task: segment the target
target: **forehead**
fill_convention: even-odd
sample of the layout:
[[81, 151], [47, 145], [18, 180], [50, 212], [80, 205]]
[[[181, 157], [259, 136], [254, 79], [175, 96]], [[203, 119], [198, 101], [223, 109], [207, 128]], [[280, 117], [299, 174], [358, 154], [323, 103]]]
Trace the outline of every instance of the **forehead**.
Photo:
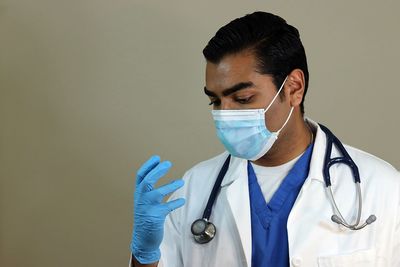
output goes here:
[[207, 61], [206, 68], [206, 85], [208, 89], [220, 89], [229, 87], [234, 84], [245, 81], [250, 81], [260, 74], [256, 72], [256, 60], [254, 56], [251, 52], [241, 52], [236, 54], [228, 55], [223, 58], [219, 62], [215, 64]]

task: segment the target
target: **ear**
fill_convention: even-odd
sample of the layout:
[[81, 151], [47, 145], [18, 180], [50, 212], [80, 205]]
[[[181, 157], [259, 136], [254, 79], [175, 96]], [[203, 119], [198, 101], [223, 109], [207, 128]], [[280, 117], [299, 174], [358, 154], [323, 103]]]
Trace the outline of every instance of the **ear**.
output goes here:
[[304, 74], [302, 70], [298, 69], [294, 69], [288, 76], [288, 78], [285, 84], [285, 96], [288, 100], [289, 99], [291, 107], [296, 107], [300, 105], [302, 101], [304, 95], [305, 87], [305, 83]]

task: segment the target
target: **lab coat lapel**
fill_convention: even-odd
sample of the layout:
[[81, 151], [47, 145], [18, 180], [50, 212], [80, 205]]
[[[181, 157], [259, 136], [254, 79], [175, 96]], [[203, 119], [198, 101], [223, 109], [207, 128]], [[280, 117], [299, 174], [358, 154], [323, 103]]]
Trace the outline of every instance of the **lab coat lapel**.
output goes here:
[[251, 266], [251, 255], [252, 251], [251, 244], [251, 224], [249, 194], [248, 187], [247, 162], [248, 161], [233, 157], [228, 171], [226, 175], [227, 178], [221, 186], [226, 187], [226, 198], [228, 206], [233, 216], [235, 225], [239, 234], [244, 255], [246, 260], [247, 266]]
[[[326, 194], [324, 181], [322, 171], [326, 145], [326, 136], [316, 123], [308, 119], [307, 119], [313, 127], [317, 128], [317, 133], [315, 137], [313, 152], [311, 158], [309, 173], [298, 195], [287, 220], [288, 237], [289, 251], [290, 257], [295, 257], [300, 255], [304, 252], [303, 250], [312, 249], [309, 247], [305, 249], [310, 237], [314, 233], [320, 228], [325, 228], [329, 227], [329, 219], [331, 210], [330, 205], [326, 205]], [[328, 218], [321, 222], [320, 218], [324, 218]], [[315, 214], [319, 214], [319, 216], [315, 218]], [[335, 171], [332, 167], [333, 173]], [[318, 242], [313, 243], [318, 244]]]

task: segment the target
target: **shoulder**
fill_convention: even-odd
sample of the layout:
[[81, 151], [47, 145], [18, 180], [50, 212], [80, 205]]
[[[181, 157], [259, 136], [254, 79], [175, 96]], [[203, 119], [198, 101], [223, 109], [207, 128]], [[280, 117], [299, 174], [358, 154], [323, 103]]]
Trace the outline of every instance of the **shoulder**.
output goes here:
[[179, 197], [191, 197], [198, 194], [204, 194], [204, 192], [210, 192], [213, 184], [214, 184], [217, 175], [223, 163], [226, 159], [229, 154], [226, 151], [209, 159], [200, 162], [196, 164], [184, 173], [183, 179], [185, 183], [182, 189], [178, 190], [172, 194], [171, 199]]
[[351, 146], [345, 145], [345, 147], [350, 156], [358, 167], [362, 187], [365, 193], [371, 197], [376, 196], [374, 199], [379, 199], [384, 202], [389, 203], [398, 203], [400, 206], [400, 173], [391, 164], [380, 158], [362, 150]]
[[349, 154], [352, 158], [354, 162], [358, 165], [360, 171], [360, 175], [363, 174], [369, 176], [375, 176], [382, 177], [379, 179], [386, 179], [393, 180], [393, 182], [400, 184], [400, 175], [399, 171], [386, 161], [378, 157], [360, 149], [353, 147], [349, 145], [344, 145]]
[[[399, 171], [394, 168], [391, 164], [382, 159], [367, 152], [349, 145], [343, 144], [346, 150], [359, 169], [360, 175], [361, 180], [371, 180], [379, 183], [386, 182], [385, 184], [394, 186], [398, 184], [397, 188], [400, 188], [400, 175]], [[325, 132], [321, 129], [319, 124], [308, 118], [305, 118], [309, 125], [315, 129], [317, 133], [315, 143], [319, 148], [318, 152], [323, 153], [325, 152], [326, 144], [326, 136]], [[336, 146], [332, 150], [332, 157], [336, 156], [340, 156], [340, 152], [338, 150]], [[334, 167], [343, 170], [349, 171], [347, 167], [343, 167], [342, 163]], [[322, 168], [322, 162], [318, 156], [315, 160], [321, 161], [318, 167]]]
[[184, 176], [184, 180], [187, 180], [192, 179], [200, 175], [209, 174], [215, 172], [215, 170], [220, 168], [226, 159], [229, 154], [226, 151], [209, 159], [200, 162], [195, 165], [186, 172]]

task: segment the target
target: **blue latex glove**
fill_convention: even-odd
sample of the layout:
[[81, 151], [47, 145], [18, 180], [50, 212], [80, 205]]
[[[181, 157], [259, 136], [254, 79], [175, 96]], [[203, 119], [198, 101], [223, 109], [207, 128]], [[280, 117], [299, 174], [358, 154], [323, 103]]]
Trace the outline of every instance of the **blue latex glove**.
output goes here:
[[163, 197], [182, 187], [184, 183], [182, 179], [176, 180], [170, 183], [154, 189], [154, 186], [158, 180], [168, 172], [172, 165], [169, 161], [160, 162], [159, 156], [153, 156], [141, 166], [137, 173], [136, 182], [136, 187], [134, 195], [134, 220], [133, 235], [130, 247], [133, 255], [141, 264], [149, 264], [159, 261], [161, 255], [159, 247], [163, 238], [165, 217], [172, 211], [184, 205], [185, 201], [183, 198], [177, 199], [166, 203], [162, 203]]

